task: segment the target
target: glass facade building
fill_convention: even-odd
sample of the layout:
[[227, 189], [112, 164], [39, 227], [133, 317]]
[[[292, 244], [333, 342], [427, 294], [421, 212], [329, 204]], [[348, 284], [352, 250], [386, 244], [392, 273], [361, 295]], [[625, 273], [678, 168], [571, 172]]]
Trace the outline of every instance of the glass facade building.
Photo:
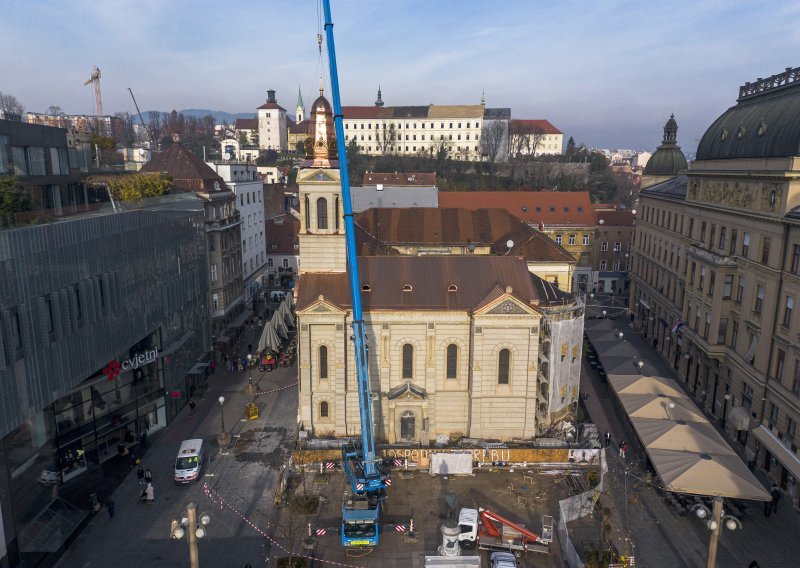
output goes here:
[[167, 206], [84, 216], [55, 223], [0, 231], [0, 509], [4, 539], [0, 538], [0, 565], [35, 565], [38, 558], [55, 553], [87, 513], [85, 503], [70, 503], [59, 495], [81, 475], [118, 456], [136, 452], [142, 437], [167, 425], [188, 400], [197, 380], [205, 374], [199, 361], [211, 348], [208, 303], [208, 251], [202, 203], [191, 195]]

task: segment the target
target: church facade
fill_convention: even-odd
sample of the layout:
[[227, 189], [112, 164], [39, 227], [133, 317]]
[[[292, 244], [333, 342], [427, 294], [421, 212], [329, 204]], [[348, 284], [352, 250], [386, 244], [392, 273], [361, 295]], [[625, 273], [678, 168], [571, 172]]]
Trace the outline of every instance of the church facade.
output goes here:
[[[529, 439], [545, 432], [560, 420], [569, 419], [577, 405], [584, 308], [575, 298], [529, 272], [525, 259], [515, 256], [364, 256], [359, 258], [360, 290], [364, 309], [376, 440], [425, 444], [441, 435], [454, 440], [463, 436], [504, 440]], [[361, 433], [352, 330], [352, 307], [347, 268], [343, 210], [331, 108], [321, 95], [312, 107], [306, 160], [298, 175], [300, 198], [300, 274], [296, 290], [300, 392], [298, 418], [303, 428], [318, 436], [353, 436]]]

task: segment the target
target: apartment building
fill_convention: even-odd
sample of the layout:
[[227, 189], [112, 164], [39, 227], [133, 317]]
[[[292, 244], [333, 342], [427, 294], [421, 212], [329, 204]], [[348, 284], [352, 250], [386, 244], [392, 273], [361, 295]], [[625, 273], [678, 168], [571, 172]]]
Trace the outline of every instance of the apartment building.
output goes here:
[[[800, 118], [800, 67], [741, 86], [736, 104], [724, 112], [702, 136], [691, 170], [642, 190], [636, 229], [631, 294], [631, 312], [637, 325], [676, 370], [700, 405], [720, 420], [749, 463], [779, 485], [798, 507], [797, 480], [800, 476], [797, 424], [800, 419], [800, 325], [793, 303], [800, 297], [800, 178], [800, 132], [795, 126]], [[658, 150], [647, 165], [658, 162]]]

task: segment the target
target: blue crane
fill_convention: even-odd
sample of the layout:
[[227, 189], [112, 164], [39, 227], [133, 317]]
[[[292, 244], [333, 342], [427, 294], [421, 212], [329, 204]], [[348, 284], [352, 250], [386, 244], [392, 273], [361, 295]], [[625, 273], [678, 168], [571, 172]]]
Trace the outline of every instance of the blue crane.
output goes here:
[[352, 305], [353, 333], [360, 411], [361, 433], [361, 444], [348, 444], [343, 449], [343, 466], [351, 491], [345, 498], [342, 508], [342, 522], [341, 539], [344, 546], [374, 546], [378, 544], [380, 529], [379, 519], [382, 503], [386, 496], [386, 477], [381, 470], [376, 458], [372, 406], [368, 369], [367, 346], [361, 301], [361, 292], [347, 161], [344, 130], [339, 88], [332, 20], [329, 0], [323, 0], [335, 128], [344, 214], [347, 259]]

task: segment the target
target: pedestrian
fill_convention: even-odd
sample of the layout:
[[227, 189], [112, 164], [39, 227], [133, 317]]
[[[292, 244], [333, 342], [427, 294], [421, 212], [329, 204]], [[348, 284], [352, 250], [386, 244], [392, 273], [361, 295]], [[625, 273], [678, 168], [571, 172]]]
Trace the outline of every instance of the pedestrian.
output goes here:
[[759, 563], [755, 560], [753, 560], [748, 566], [748, 568], [760, 568]]
[[624, 441], [620, 441], [619, 445], [619, 449], [620, 455], [623, 460], [625, 459], [626, 451], [626, 444]]
[[610, 447], [611, 441], [611, 435], [610, 431], [606, 431], [605, 436], [605, 446], [606, 448]]
[[154, 489], [152, 484], [148, 483], [145, 490], [145, 501], [148, 503], [154, 503], [155, 499], [154, 498]]
[[213, 375], [215, 374], [216, 366], [216, 362], [212, 360], [210, 363], [209, 368], [210, 366], [211, 374]]
[[115, 502], [110, 497], [106, 502], [105, 504], [109, 514], [109, 518], [113, 518], [115, 513]]
[[147, 485], [150, 485], [152, 482], [152, 478], [153, 480], [152, 474], [149, 468], [147, 468], [144, 475], [144, 480]]
[[195, 401], [192, 399], [191, 398], [188, 404], [190, 409], [190, 415], [193, 415], [194, 411], [195, 411], [196, 405]]
[[140, 464], [137, 469], [137, 476], [140, 485], [144, 485], [145, 484], [144, 479], [145, 473], [143, 468], [142, 468]]
[[770, 494], [772, 499], [770, 504], [771, 506], [771, 512], [777, 514], [778, 508], [778, 503], [781, 497], [781, 493], [777, 485], [774, 482], [771, 487]]

